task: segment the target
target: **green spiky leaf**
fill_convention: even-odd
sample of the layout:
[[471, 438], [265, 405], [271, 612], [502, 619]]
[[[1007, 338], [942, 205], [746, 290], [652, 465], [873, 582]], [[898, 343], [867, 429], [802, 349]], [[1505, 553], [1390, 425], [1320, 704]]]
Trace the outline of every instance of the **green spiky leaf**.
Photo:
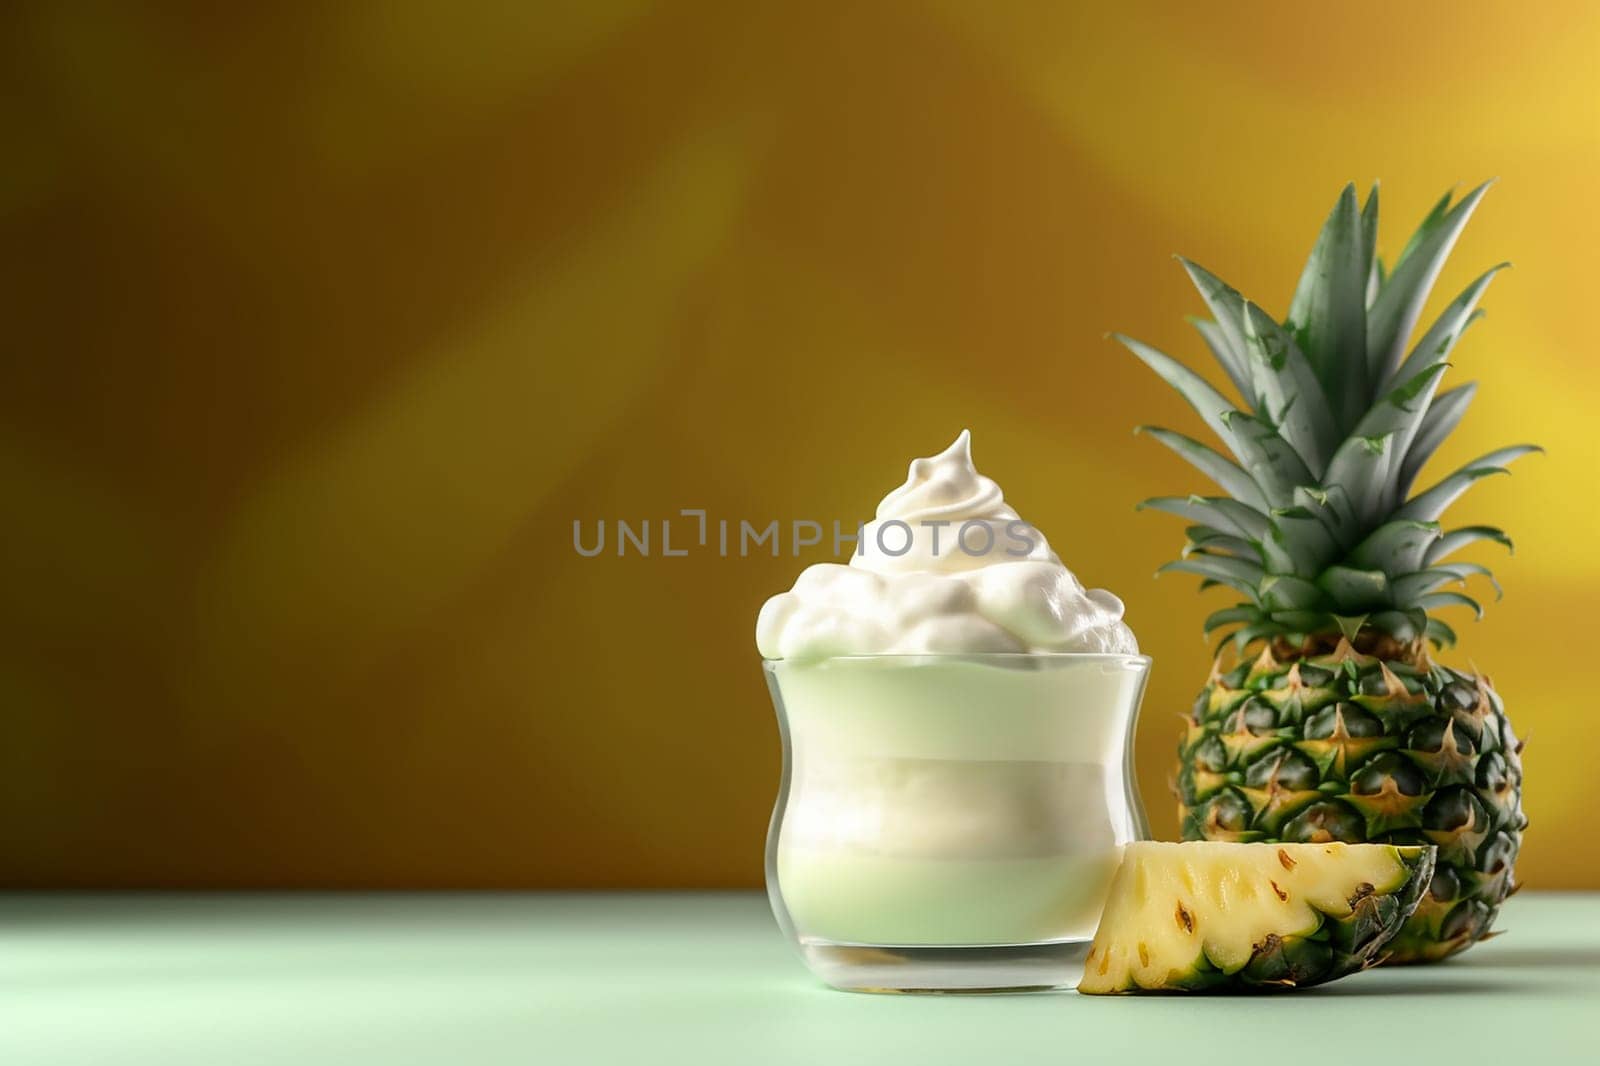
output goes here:
[[1496, 600], [1503, 598], [1503, 590], [1490, 569], [1482, 564], [1466, 561], [1440, 564], [1429, 569], [1435, 572], [1448, 574], [1464, 585], [1470, 576], [1480, 576], [1486, 579], [1496, 594]]
[[1232, 349], [1227, 336], [1217, 323], [1192, 316], [1189, 321], [1196, 328], [1213, 357], [1222, 368], [1237, 391], [1244, 405], [1251, 405], [1256, 402], [1244, 353]]
[[[1243, 298], [1238, 291], [1196, 263], [1179, 256], [1178, 258], [1211, 314], [1228, 349], [1237, 355], [1239, 367], [1246, 382], [1252, 380], [1247, 368], [1246, 347], [1243, 326]], [[1254, 397], [1245, 388], [1240, 391], [1253, 401]]]
[[1369, 243], [1367, 227], [1358, 209], [1355, 185], [1346, 185], [1327, 220], [1307, 262], [1291, 302], [1289, 320], [1294, 337], [1316, 371], [1329, 399], [1335, 403], [1341, 426], [1353, 423], [1367, 398], [1366, 318], [1365, 299], [1376, 224], [1375, 199], [1370, 220], [1374, 234]]
[[1239, 536], [1248, 541], [1260, 541], [1269, 528], [1267, 516], [1233, 499], [1211, 497], [1191, 496], [1186, 497], [1160, 497], [1147, 500], [1138, 505], [1138, 509], [1150, 509], [1180, 516], [1196, 523]]
[[1112, 334], [1113, 338], [1126, 347], [1165, 381], [1179, 392], [1217, 437], [1226, 442], [1232, 439], [1223, 420], [1223, 415], [1234, 409], [1224, 396], [1201, 377], [1164, 353], [1144, 343], [1121, 334]]
[[1482, 313], [1478, 304], [1503, 264], [1477, 276], [1413, 342], [1411, 336], [1444, 259], [1487, 189], [1482, 185], [1457, 202], [1441, 198], [1387, 271], [1377, 252], [1379, 190], [1375, 184], [1360, 209], [1354, 186], [1343, 189], [1314, 246], [1282, 322], [1188, 259], [1182, 261], [1212, 317], [1192, 321], [1239, 396], [1236, 403], [1196, 373], [1146, 344], [1117, 338], [1184, 396], [1223, 443], [1214, 447], [1168, 429], [1144, 429], [1215, 481], [1226, 496], [1161, 497], [1142, 504], [1189, 520], [1183, 559], [1162, 569], [1198, 574], [1204, 588], [1234, 587], [1249, 601], [1209, 615], [1206, 632], [1235, 628], [1234, 642], [1327, 635], [1335, 625], [1383, 632], [1400, 641], [1453, 642], [1454, 632], [1428, 618], [1429, 609], [1478, 604], [1447, 586], [1493, 575], [1478, 562], [1441, 562], [1451, 552], [1482, 539], [1510, 544], [1502, 531], [1483, 525], [1441, 532], [1438, 517], [1468, 486], [1536, 448], [1524, 445], [1496, 450], [1412, 497], [1416, 476], [1460, 422], [1475, 392], [1472, 383], [1443, 391], [1440, 382], [1461, 336]]
[[1256, 305], [1246, 302], [1243, 321], [1245, 338], [1255, 394], [1269, 422], [1277, 428], [1311, 472], [1320, 475], [1339, 440], [1339, 429], [1316, 373], [1292, 335]]
[[1298, 505], [1274, 510], [1271, 516], [1271, 529], [1262, 544], [1262, 553], [1271, 573], [1315, 573], [1336, 556], [1339, 546], [1319, 517], [1307, 507]]
[[1257, 607], [1246, 605], [1238, 605], [1213, 612], [1203, 621], [1203, 632], [1208, 636], [1213, 631], [1224, 626], [1245, 623], [1258, 623], [1265, 617]]
[[1253, 599], [1264, 572], [1260, 565], [1234, 557], [1199, 554], [1165, 564], [1158, 569], [1156, 573], [1181, 572], [1194, 574], [1231, 587]]
[[1475, 600], [1463, 594], [1450, 591], [1442, 591], [1428, 594], [1417, 599], [1417, 606], [1426, 611], [1432, 611], [1449, 606], [1465, 606], [1472, 610], [1476, 618], [1482, 619], [1483, 611], [1481, 605]]
[[1279, 520], [1275, 517], [1266, 535], [1259, 543], [1259, 554], [1267, 572], [1278, 574], [1293, 574], [1302, 570], [1297, 558], [1301, 551], [1301, 546], [1285, 533]]
[[1464, 582], [1464, 577], [1453, 571], [1442, 567], [1435, 567], [1403, 575], [1395, 579], [1393, 586], [1395, 603], [1406, 605], [1418, 604], [1423, 596], [1443, 588], [1448, 585]]
[[1367, 319], [1368, 380], [1387, 381], [1398, 366], [1407, 341], [1445, 258], [1490, 184], [1484, 182], [1451, 208], [1448, 195], [1415, 233], [1374, 300]]
[[1425, 413], [1402, 462], [1398, 476], [1393, 480], [1391, 508], [1408, 495], [1421, 469], [1443, 441], [1455, 430], [1476, 392], [1476, 383], [1469, 382], [1437, 395]]
[[1273, 622], [1264, 622], [1243, 627], [1225, 640], [1224, 644], [1231, 642], [1237, 651], [1241, 651], [1256, 640], [1277, 636], [1283, 633], [1283, 627]]
[[1389, 634], [1400, 642], [1414, 640], [1424, 632], [1427, 620], [1426, 614], [1419, 610], [1400, 610], [1396, 609], [1377, 612], [1368, 617], [1367, 624], [1373, 628]]
[[1366, 264], [1363, 312], [1369, 307], [1380, 288], [1383, 278], [1383, 265], [1376, 253], [1376, 242], [1379, 217], [1379, 184], [1375, 181], [1362, 208], [1361, 225]]
[[1272, 621], [1283, 627], [1287, 632], [1304, 634], [1320, 631], [1327, 625], [1331, 616], [1321, 611], [1299, 610], [1301, 611], [1276, 611], [1270, 616]]
[[1441, 528], [1437, 522], [1395, 521], [1381, 526], [1360, 543], [1349, 555], [1350, 563], [1357, 568], [1382, 571], [1392, 576], [1409, 573], [1421, 568], [1426, 550], [1441, 537]]
[[1136, 433], [1149, 435], [1207, 475], [1232, 497], [1247, 505], [1263, 511], [1268, 510], [1268, 504], [1260, 489], [1246, 472], [1236, 464], [1207, 446], [1182, 434], [1159, 427], [1142, 426], [1135, 429]]
[[1259, 602], [1270, 610], [1307, 610], [1320, 609], [1326, 598], [1321, 589], [1315, 584], [1302, 578], [1290, 575], [1269, 574], [1261, 580], [1259, 588]]
[[1277, 433], [1273, 426], [1252, 415], [1237, 410], [1224, 413], [1223, 421], [1229, 431], [1233, 450], [1254, 482], [1259, 486], [1272, 506], [1286, 506], [1291, 504], [1295, 488], [1312, 480], [1310, 472], [1294, 448]]
[[1439, 619], [1430, 617], [1427, 621], [1425, 629], [1426, 636], [1442, 649], [1452, 647], [1457, 643], [1457, 636], [1454, 630]]
[[1184, 557], [1199, 551], [1229, 554], [1252, 561], [1260, 561], [1260, 549], [1253, 543], [1235, 535], [1221, 532], [1208, 526], [1197, 526], [1186, 528], [1187, 542], [1183, 553]]
[[1468, 464], [1409, 501], [1395, 513], [1395, 518], [1423, 521], [1437, 520], [1444, 510], [1475, 482], [1484, 477], [1507, 472], [1504, 465], [1522, 456], [1544, 450], [1535, 445], [1519, 445], [1496, 450]]
[[1481, 313], [1475, 309], [1483, 293], [1498, 272], [1509, 267], [1510, 263], [1500, 263], [1483, 274], [1472, 283], [1448, 306], [1415, 346], [1405, 361], [1391, 377], [1385, 380], [1384, 388], [1389, 388], [1414, 376], [1429, 365], [1447, 360], [1455, 345], [1467, 328]]
[[1311, 513], [1323, 526], [1335, 543], [1341, 546], [1347, 546], [1361, 530], [1345, 489], [1338, 485], [1330, 485], [1326, 488], [1303, 486], [1295, 490], [1294, 505]]
[[1367, 620], [1368, 615], [1351, 615], [1337, 614], [1333, 616], [1340, 632], [1347, 640], [1354, 641]]
[[1489, 540], [1502, 545], [1510, 552], [1514, 552], [1513, 542], [1504, 532], [1495, 527], [1479, 525], [1458, 528], [1445, 533], [1429, 548], [1424, 561], [1429, 564], [1438, 562], [1466, 545], [1480, 541]]
[[1393, 432], [1370, 436], [1352, 436], [1341, 445], [1330, 463], [1325, 479], [1326, 484], [1343, 486], [1354, 511], [1354, 526], [1361, 529], [1369, 528], [1374, 520], [1393, 446]]
[[1349, 494], [1357, 517], [1363, 525], [1371, 525], [1382, 516], [1391, 493], [1387, 484], [1400, 468], [1400, 457], [1396, 453], [1412, 436], [1423, 418], [1445, 364], [1434, 364], [1388, 392], [1364, 415], [1350, 438], [1338, 449], [1328, 467], [1326, 481], [1344, 486]]
[[1386, 605], [1390, 602], [1389, 578], [1381, 570], [1362, 570], [1347, 566], [1334, 566], [1325, 570], [1319, 575], [1317, 583], [1343, 612], [1350, 613]]

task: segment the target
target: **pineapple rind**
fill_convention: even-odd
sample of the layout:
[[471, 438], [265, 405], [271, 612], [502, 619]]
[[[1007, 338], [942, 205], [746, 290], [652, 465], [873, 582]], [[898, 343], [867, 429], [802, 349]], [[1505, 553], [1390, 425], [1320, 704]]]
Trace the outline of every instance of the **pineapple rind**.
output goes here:
[[[1200, 696], [1179, 751], [1182, 765], [1177, 782], [1184, 840], [1335, 841], [1436, 845], [1437, 868], [1422, 904], [1388, 948], [1390, 962], [1427, 962], [1460, 951], [1489, 932], [1502, 901], [1514, 890], [1513, 864], [1527, 820], [1521, 808], [1520, 748], [1487, 679], [1438, 665], [1423, 671], [1343, 651], [1339, 655], [1289, 661], [1264, 669], [1261, 660], [1225, 671], [1219, 661], [1212, 682]], [[1333, 673], [1337, 697], [1328, 717], [1298, 716], [1282, 709], [1293, 703], [1262, 699], [1262, 694], [1283, 686], [1298, 666], [1362, 661], [1366, 664]], [[1282, 774], [1282, 751], [1300, 752], [1292, 796], [1315, 795], [1288, 817], [1253, 795], [1247, 781]], [[1228, 735], [1246, 723], [1251, 742]], [[1335, 739], [1311, 739], [1306, 735], [1330, 732]]]

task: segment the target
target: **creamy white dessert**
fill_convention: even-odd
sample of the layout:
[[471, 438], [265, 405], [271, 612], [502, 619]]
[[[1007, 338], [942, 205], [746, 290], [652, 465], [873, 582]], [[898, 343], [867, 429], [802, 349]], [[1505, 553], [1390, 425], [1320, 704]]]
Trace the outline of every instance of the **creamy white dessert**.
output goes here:
[[829, 563], [808, 566], [790, 591], [768, 599], [757, 620], [757, 646], [764, 658], [794, 660], [843, 655], [977, 652], [1098, 652], [1138, 654], [1137, 640], [1122, 621], [1123, 603], [1105, 589], [1087, 590], [1056, 556], [1042, 534], [1005, 504], [1000, 487], [973, 466], [969, 434], [965, 429], [943, 453], [911, 462], [906, 482], [881, 500], [874, 520], [863, 527], [849, 566]]
[[849, 565], [820, 564], [803, 571], [792, 590], [769, 599], [758, 619], [757, 640], [785, 710], [790, 752], [788, 795], [772, 854], [782, 903], [803, 943], [932, 946], [1022, 944], [1091, 939], [1122, 845], [1140, 834], [1123, 758], [1146, 666], [1114, 594], [1083, 588], [1039, 534], [1006, 505], [999, 487], [974, 469], [965, 431], [943, 454], [913, 461], [905, 484], [885, 497]]

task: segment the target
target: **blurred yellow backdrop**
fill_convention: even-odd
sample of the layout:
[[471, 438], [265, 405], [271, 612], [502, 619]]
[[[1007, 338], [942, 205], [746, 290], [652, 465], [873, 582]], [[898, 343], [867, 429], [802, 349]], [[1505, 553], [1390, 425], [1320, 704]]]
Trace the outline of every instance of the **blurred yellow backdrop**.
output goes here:
[[1141, 497], [1198, 488], [1197, 476], [1132, 426], [1197, 424], [1178, 398], [1102, 335], [1117, 328], [1200, 362], [1185, 316], [1200, 309], [1171, 252], [1202, 261], [1280, 315], [1321, 220], [1344, 181], [1382, 178], [1388, 256], [1444, 188], [1500, 176], [1439, 283], [1446, 297], [1494, 261], [1513, 259], [1452, 371], [1483, 390], [1441, 466], [1530, 437], [1550, 451], [1471, 495], [1454, 516], [1507, 525], [1520, 550], [1495, 566], [1508, 592], [1452, 657], [1490, 671], [1529, 743], [1525, 880], [1535, 888], [1600, 887], [1587, 641], [1600, 588], [1595, 287], [1600, 243], [1600, 8], [1577, 1], [1546, 4], [774, 4], [326, 5], [288, 12], [41, 5], [6, 15], [8, 163], [0, 173], [5, 272], [0, 487], [7, 502], [0, 558], [0, 878], [8, 885], [755, 886], [779, 762], [777, 735], [752, 644], [757, 607], [823, 551], [793, 557], [578, 558], [572, 520], [657, 519], [697, 506], [716, 518], [863, 518], [908, 462], [971, 426], [979, 462], [1087, 581], [1117, 590], [1157, 667], [1139, 735], [1140, 777], [1159, 833], [1176, 829], [1165, 786], [1177, 721], [1207, 669], [1199, 619], [1217, 605], [1182, 578], [1151, 579], [1180, 544], [1180, 523], [1132, 511]]

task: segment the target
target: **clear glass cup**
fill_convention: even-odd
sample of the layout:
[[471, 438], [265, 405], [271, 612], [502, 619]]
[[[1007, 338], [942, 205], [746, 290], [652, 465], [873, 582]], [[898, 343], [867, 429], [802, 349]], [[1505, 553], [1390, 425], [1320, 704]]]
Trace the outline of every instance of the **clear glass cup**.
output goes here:
[[1123, 845], [1149, 835], [1131, 764], [1131, 739], [1151, 660], [1116, 654], [855, 655], [812, 661], [763, 663], [784, 739], [783, 775], [767, 841], [766, 872], [769, 897], [778, 922], [812, 972], [829, 985], [851, 991], [950, 992], [1041, 990], [1076, 986]]

